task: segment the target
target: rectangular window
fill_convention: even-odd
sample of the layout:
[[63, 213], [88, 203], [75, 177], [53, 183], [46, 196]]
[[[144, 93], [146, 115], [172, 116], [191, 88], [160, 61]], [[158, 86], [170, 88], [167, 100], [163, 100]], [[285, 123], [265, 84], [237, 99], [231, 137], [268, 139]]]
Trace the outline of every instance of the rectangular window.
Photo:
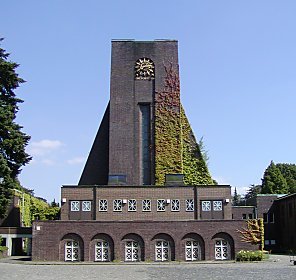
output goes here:
[[211, 211], [211, 201], [202, 201], [202, 211]]
[[190, 212], [194, 211], [194, 199], [187, 199], [185, 200], [186, 206], [186, 211], [189, 212]]
[[180, 211], [180, 200], [178, 199], [172, 199], [171, 202], [171, 211]]
[[248, 214], [248, 219], [253, 219], [253, 214], [249, 213], [251, 214]]
[[157, 211], [165, 211], [165, 206], [166, 204], [165, 199], [158, 199], [157, 202]]
[[216, 211], [222, 211], [222, 201], [213, 201], [213, 210]]
[[80, 201], [71, 201], [71, 211], [80, 211]]
[[264, 240], [265, 245], [269, 245], [269, 240]]
[[146, 200], [142, 200], [142, 211], [149, 212], [147, 211], [151, 211], [151, 200], [149, 199], [144, 199]]
[[106, 212], [108, 209], [108, 201], [104, 199], [100, 199], [102, 200], [99, 200], [99, 211], [102, 212]]
[[268, 219], [269, 223], [274, 223], [274, 214], [272, 211], [271, 213], [269, 213], [268, 218], [269, 220]]
[[277, 244], [276, 243], [276, 241], [274, 240], [270, 240], [270, 244], [273, 245]]
[[122, 211], [122, 200], [120, 199], [115, 199], [117, 200], [113, 200], [113, 211], [120, 212]]
[[268, 223], [268, 217], [267, 213], [263, 213], [263, 221], [264, 223]]
[[135, 199], [131, 199], [129, 200], [128, 201], [128, 211], [137, 211], [136, 199], [135, 201]]
[[242, 219], [244, 219], [244, 221], [247, 217], [247, 215], [246, 214], [242, 214]]
[[83, 201], [82, 204], [82, 211], [87, 212], [87, 211], [91, 211], [91, 201]]

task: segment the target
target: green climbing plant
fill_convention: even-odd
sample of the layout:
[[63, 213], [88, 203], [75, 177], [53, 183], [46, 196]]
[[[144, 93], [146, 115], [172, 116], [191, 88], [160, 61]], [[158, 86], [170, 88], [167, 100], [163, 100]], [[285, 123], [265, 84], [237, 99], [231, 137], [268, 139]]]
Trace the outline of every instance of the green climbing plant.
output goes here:
[[184, 110], [180, 102], [180, 90], [179, 77], [177, 73], [173, 68], [172, 64], [168, 67], [165, 66], [166, 76], [164, 82], [164, 87], [160, 92], [156, 92], [155, 97], [155, 177], [156, 185], [164, 185], [166, 174], [179, 173], [183, 173], [185, 177], [184, 181], [186, 185], [202, 185], [215, 184], [210, 175], [205, 159], [204, 159], [187, 118]]

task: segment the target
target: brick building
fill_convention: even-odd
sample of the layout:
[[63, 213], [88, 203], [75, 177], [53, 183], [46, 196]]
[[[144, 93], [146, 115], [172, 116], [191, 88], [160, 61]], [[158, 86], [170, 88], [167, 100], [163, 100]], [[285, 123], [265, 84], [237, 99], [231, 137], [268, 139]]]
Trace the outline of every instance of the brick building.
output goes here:
[[33, 260], [90, 261], [160, 261], [181, 260], [185, 261], [234, 259], [236, 252], [242, 249], [254, 249], [258, 247], [242, 242], [238, 230], [246, 225], [243, 219], [232, 220], [231, 187], [215, 185], [208, 171], [180, 101], [178, 53], [177, 40], [160, 40], [147, 42], [128, 40], [116, 40], [112, 42], [110, 100], [100, 126], [79, 182], [78, 186], [63, 186], [61, 190], [61, 221], [36, 221], [33, 226]]

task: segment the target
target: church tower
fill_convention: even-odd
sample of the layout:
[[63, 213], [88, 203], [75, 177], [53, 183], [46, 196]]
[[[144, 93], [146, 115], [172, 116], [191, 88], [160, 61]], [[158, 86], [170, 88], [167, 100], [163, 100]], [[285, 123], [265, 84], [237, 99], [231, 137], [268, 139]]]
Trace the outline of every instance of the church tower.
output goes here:
[[[112, 40], [110, 95], [110, 100], [79, 183], [79, 185], [90, 185], [94, 184], [101, 185], [163, 185], [165, 181], [165, 176], [169, 174], [185, 174], [185, 183], [190, 184], [201, 183], [210, 184], [212, 181], [180, 102], [179, 66], [178, 61], [178, 42], [173, 40], [138, 41], [129, 40]], [[199, 176], [201, 171], [205, 182], [197, 182], [194, 178]]]

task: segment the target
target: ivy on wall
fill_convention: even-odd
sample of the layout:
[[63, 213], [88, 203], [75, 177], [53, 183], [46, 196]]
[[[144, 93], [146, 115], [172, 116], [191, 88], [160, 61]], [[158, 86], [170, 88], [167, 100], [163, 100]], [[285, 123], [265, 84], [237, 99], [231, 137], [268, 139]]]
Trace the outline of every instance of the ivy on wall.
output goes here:
[[164, 185], [165, 181], [165, 174], [182, 173], [182, 140], [180, 110], [180, 88], [178, 75], [170, 64], [170, 68], [165, 66], [166, 76], [164, 83], [164, 87], [161, 92], [156, 92], [155, 97], [155, 185]]
[[50, 206], [48, 203], [27, 193], [17, 194], [19, 193], [15, 194], [20, 197], [20, 212], [22, 216], [23, 224], [23, 226], [28, 227], [32, 226], [32, 222], [35, 220], [54, 220], [59, 218], [59, 214], [60, 208], [55, 206], [55, 207]]
[[203, 158], [187, 118], [180, 102], [180, 89], [179, 76], [171, 64], [169, 67], [165, 66], [166, 76], [164, 82], [164, 88], [159, 92], [155, 92], [155, 185], [164, 185], [165, 181], [165, 174], [183, 173], [185, 176], [185, 185], [210, 184], [214, 183], [209, 173], [206, 163]]

